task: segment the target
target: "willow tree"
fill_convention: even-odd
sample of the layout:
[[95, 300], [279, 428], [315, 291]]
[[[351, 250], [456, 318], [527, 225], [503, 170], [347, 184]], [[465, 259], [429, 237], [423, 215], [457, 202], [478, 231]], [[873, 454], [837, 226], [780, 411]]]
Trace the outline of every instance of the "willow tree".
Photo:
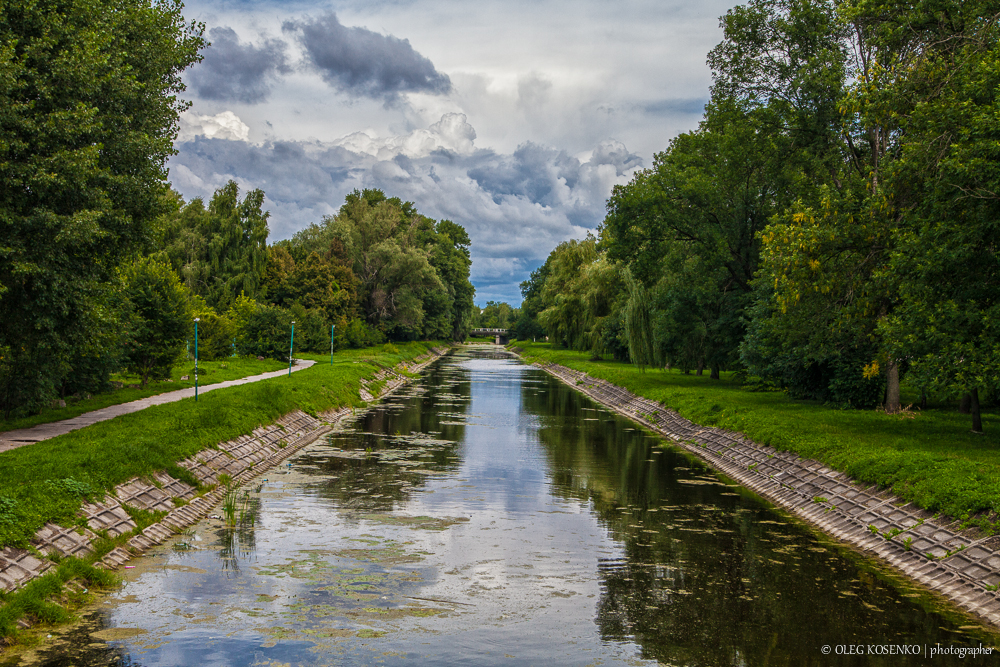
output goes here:
[[623, 318], [624, 330], [631, 361], [642, 370], [647, 366], [658, 366], [662, 362], [653, 335], [651, 317], [652, 305], [648, 290], [626, 270], [625, 274], [628, 291], [628, 297], [623, 309]]
[[259, 189], [250, 190], [240, 199], [238, 183], [230, 181], [216, 190], [207, 208], [199, 197], [180, 208], [163, 222], [163, 256], [169, 259], [187, 287], [195, 294], [204, 298], [209, 305], [219, 311], [227, 309], [241, 293], [255, 299], [262, 298], [269, 257], [267, 244], [269, 212], [263, 210], [264, 192]]

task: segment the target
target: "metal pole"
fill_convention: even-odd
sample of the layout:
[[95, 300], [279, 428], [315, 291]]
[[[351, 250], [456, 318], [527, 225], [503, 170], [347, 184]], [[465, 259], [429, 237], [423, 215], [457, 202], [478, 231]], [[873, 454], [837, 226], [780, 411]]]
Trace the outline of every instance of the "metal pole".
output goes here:
[[195, 326], [195, 400], [197, 403], [198, 397], [198, 323], [200, 318], [195, 318], [194, 322]]
[[331, 353], [330, 362], [333, 366], [334, 344], [334, 333], [335, 325], [331, 325]]
[[291, 321], [291, 337], [290, 344], [289, 365], [289, 369], [288, 374], [290, 378], [292, 366], [292, 359], [294, 344], [294, 329], [295, 321]]

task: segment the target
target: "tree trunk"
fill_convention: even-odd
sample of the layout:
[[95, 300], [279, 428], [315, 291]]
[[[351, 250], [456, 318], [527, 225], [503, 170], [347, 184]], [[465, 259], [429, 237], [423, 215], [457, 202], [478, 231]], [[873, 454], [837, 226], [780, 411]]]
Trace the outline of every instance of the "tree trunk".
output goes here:
[[716, 380], [720, 379], [720, 367], [718, 364], [714, 364], [711, 368], [710, 378]]
[[970, 406], [972, 418], [972, 431], [978, 433], [982, 433], [983, 431], [980, 411], [980, 407], [978, 393], [978, 388], [973, 388], [970, 392]]
[[927, 397], [926, 390], [922, 390], [921, 394], [920, 405], [920, 410], [926, 410], [928, 401]]
[[887, 382], [885, 411], [889, 414], [897, 414], [900, 410], [900, 401], [899, 370], [898, 365], [894, 360], [890, 360], [887, 367]]
[[699, 360], [698, 362], [696, 375], [699, 376], [703, 376], [704, 365], [704, 361], [703, 360]]
[[959, 406], [959, 412], [962, 414], [971, 414], [971, 404], [972, 398], [970, 394], [966, 394], [961, 398]]

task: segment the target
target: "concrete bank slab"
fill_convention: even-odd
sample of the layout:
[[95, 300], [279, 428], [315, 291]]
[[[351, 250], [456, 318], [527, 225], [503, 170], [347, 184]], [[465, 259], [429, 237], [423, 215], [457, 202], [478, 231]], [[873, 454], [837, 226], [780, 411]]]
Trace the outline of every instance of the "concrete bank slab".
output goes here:
[[[67, 528], [48, 523], [36, 533], [31, 550], [12, 548], [0, 549], [0, 589], [11, 592], [48, 570], [53, 562], [39, 556], [53, 551], [62, 555], [82, 556], [93, 550], [92, 543], [99, 531], [116, 538], [137, 528], [125, 507], [168, 512], [163, 519], [131, 537], [125, 546], [115, 548], [96, 565], [113, 570], [145, 550], [162, 542], [205, 517], [219, 505], [227, 491], [220, 485], [199, 497], [193, 487], [160, 471], [149, 479], [135, 478], [117, 486], [112, 493], [97, 501], [84, 504], [79, 514], [86, 522], [89, 529]], [[207, 449], [178, 464], [190, 471], [204, 485], [218, 485], [221, 474], [227, 474], [236, 486], [250, 481], [332, 430], [339, 420], [353, 413], [353, 408], [342, 408], [314, 416], [298, 411], [289, 413], [270, 425], [257, 428], [251, 433], [220, 444], [217, 449]], [[449, 348], [434, 348], [431, 352], [392, 369], [382, 369], [375, 378], [364, 383], [376, 393], [366, 393], [369, 401], [385, 396], [406, 382], [405, 372], [416, 373], [448, 352]]]
[[639, 397], [618, 386], [559, 365], [542, 363], [536, 366], [602, 404], [660, 434], [754, 492], [836, 538], [877, 557], [924, 586], [947, 597], [959, 607], [1000, 629], [1000, 557], [998, 536], [974, 537], [889, 493], [861, 484], [817, 461], [755, 443], [739, 433], [697, 425], [652, 400]]
[[[160, 394], [133, 401], [96, 410], [68, 419], [0, 433], [0, 452], [6, 451], [52, 438], [96, 423], [141, 410], [153, 406], [179, 401], [185, 398], [194, 397], [195, 391], [193, 387]], [[199, 395], [219, 389], [251, 383], [287, 375], [288, 370], [280, 370], [218, 383], [199, 388]], [[298, 360], [292, 368], [293, 373], [310, 367], [317, 362], [309, 360]]]

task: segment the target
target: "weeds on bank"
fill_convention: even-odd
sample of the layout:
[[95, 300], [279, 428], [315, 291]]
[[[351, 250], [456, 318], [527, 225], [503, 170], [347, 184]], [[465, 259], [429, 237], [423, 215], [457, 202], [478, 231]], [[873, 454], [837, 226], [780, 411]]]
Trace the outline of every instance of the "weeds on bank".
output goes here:
[[256, 522], [259, 504], [251, 501], [250, 491], [235, 486], [230, 483], [226, 485], [225, 492], [221, 507], [224, 521], [227, 527], [232, 528], [238, 527], [243, 528], [249, 528], [254, 526]]
[[985, 435], [970, 434], [967, 416], [941, 406], [921, 411], [916, 419], [871, 410], [846, 410], [812, 401], [798, 401], [778, 391], [752, 391], [727, 372], [718, 380], [659, 369], [640, 370], [629, 364], [610, 361], [591, 361], [586, 353], [551, 348], [547, 343], [519, 343], [522, 356], [531, 361], [556, 363], [612, 383], [660, 403], [696, 423], [740, 432], [756, 442], [815, 459], [860, 481], [887, 489], [924, 509], [954, 517], [965, 526], [975, 526], [989, 533], [1000, 532], [1000, 416], [994, 411], [984, 411]]
[[[107, 571], [94, 567], [91, 560], [68, 557], [60, 560], [56, 567], [11, 593], [0, 593], [0, 638], [11, 638], [18, 632], [18, 621], [26, 617], [38, 622], [52, 624], [65, 622], [71, 619], [70, 607], [85, 602], [88, 588], [105, 588], [115, 585], [118, 577]], [[80, 590], [66, 589], [63, 585], [72, 580], [77, 580], [87, 586]]]

